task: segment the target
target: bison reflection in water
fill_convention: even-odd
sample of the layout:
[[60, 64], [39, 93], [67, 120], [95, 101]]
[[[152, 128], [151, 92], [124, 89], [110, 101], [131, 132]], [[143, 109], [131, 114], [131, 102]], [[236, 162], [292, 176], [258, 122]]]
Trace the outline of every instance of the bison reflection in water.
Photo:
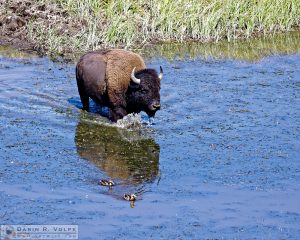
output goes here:
[[[136, 192], [140, 194], [145, 190], [145, 183], [153, 182], [157, 177], [159, 170], [159, 156], [160, 150], [159, 145], [155, 143], [153, 139], [146, 139], [140, 135], [137, 131], [131, 131], [114, 127], [102, 126], [81, 121], [77, 126], [75, 140], [78, 154], [83, 158], [91, 162], [101, 169], [107, 176], [117, 182], [117, 185], [109, 193], [118, 198], [122, 196], [125, 193], [132, 192]], [[100, 181], [101, 176], [99, 176]]]

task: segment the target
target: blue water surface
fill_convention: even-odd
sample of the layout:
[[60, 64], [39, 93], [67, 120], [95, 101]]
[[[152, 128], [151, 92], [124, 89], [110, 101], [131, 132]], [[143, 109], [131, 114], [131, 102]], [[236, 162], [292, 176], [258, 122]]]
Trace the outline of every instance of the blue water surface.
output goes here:
[[[82, 112], [75, 79], [73, 63], [54, 62], [46, 58], [15, 59], [2, 56], [0, 62], [0, 224], [78, 224], [80, 239], [300, 239], [300, 53], [288, 55], [273, 55], [254, 62], [239, 60], [196, 57], [170, 61], [160, 57], [146, 61], [148, 66], [158, 69], [161, 64], [164, 69], [161, 93], [161, 108], [151, 125], [143, 113], [138, 127], [126, 129], [110, 124], [106, 118], [100, 116], [96, 105], [92, 113]], [[116, 188], [110, 189], [98, 185], [101, 178], [112, 178], [117, 184]], [[123, 193], [137, 192], [138, 199], [133, 206], [122, 198]]]

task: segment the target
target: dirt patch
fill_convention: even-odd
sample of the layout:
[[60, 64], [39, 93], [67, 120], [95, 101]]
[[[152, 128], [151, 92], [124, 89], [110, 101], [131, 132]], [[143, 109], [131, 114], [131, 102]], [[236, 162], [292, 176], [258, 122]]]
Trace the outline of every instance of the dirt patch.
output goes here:
[[28, 50], [33, 48], [33, 44], [27, 39], [26, 22], [27, 19], [21, 16], [25, 14], [20, 14], [20, 11], [16, 11], [22, 8], [20, 6], [26, 6], [26, 2], [22, 3], [18, 6], [16, 1], [15, 4], [10, 4], [10, 2], [0, 2], [1, 15], [0, 20], [0, 45], [12, 45], [17, 48], [24, 50]]
[[39, 2], [15, 0], [10, 1], [0, 2], [0, 45], [9, 45], [21, 50], [27, 51], [32, 50], [36, 51], [40, 53], [44, 53], [48, 50], [48, 46], [41, 46], [38, 43], [39, 39], [34, 39], [31, 33], [44, 29], [45, 31], [53, 26], [62, 34], [71, 34], [77, 31], [78, 27], [83, 22], [76, 21], [65, 11], [61, 9], [55, 4], [47, 4]]

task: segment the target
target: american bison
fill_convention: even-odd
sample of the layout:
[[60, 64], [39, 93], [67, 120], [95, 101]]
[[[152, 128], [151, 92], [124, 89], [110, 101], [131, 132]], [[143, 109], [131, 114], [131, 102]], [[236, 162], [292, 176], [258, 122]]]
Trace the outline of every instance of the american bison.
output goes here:
[[89, 98], [93, 99], [98, 104], [109, 107], [110, 111], [110, 119], [115, 122], [130, 113], [138, 113], [142, 111], [146, 112], [149, 117], [153, 117], [160, 108], [160, 82], [163, 76], [163, 71], [161, 67], [159, 75], [154, 69], [147, 68], [141, 56], [132, 52], [120, 49], [108, 49], [106, 50], [99, 50], [87, 53], [81, 57], [76, 67], [76, 76], [79, 93], [84, 110], [89, 110]]

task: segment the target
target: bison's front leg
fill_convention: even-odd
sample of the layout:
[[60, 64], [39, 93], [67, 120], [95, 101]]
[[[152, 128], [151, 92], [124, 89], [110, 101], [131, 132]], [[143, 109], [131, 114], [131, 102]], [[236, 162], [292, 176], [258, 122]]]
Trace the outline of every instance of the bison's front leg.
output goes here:
[[126, 98], [125, 94], [126, 90], [121, 87], [123, 86], [114, 86], [116, 85], [110, 86], [109, 84], [108, 92], [108, 96], [110, 104], [109, 103], [110, 113], [110, 120], [114, 122], [117, 122], [117, 120], [121, 119], [128, 114], [126, 110], [127, 103], [126, 102]]
[[117, 122], [117, 120], [121, 119], [125, 116], [127, 115], [127, 111], [124, 108], [120, 107], [116, 107], [112, 109], [111, 110], [110, 119], [112, 120], [110, 121]]

